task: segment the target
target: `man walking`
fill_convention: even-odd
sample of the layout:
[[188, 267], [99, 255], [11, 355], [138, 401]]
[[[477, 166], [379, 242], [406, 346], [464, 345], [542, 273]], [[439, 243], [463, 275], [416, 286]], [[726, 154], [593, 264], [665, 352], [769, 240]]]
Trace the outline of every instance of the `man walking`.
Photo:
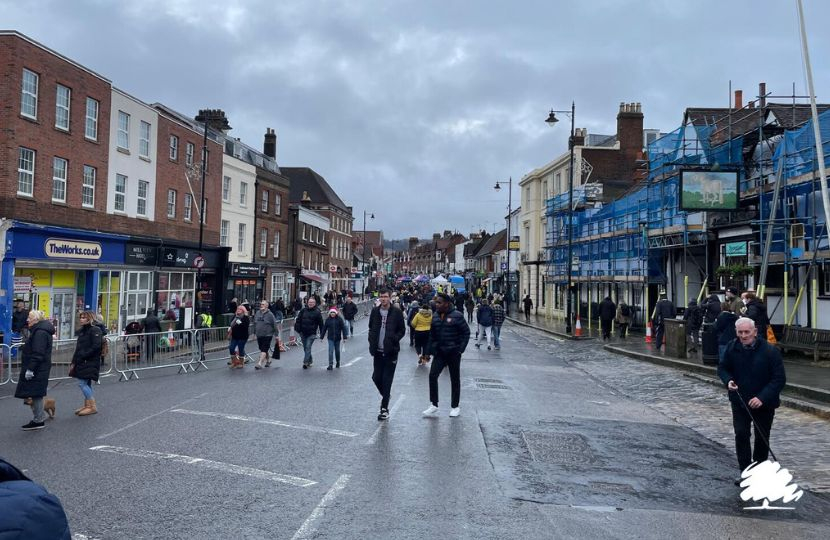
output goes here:
[[530, 312], [533, 306], [533, 302], [530, 296], [530, 294], [526, 294], [526, 295], [522, 302], [523, 304], [524, 311], [526, 322], [530, 322]]
[[295, 332], [300, 335], [302, 341], [304, 353], [303, 365], [303, 369], [307, 369], [313, 364], [312, 351], [312, 346], [317, 334], [323, 332], [323, 320], [321, 312], [317, 307], [317, 303], [314, 297], [308, 297], [307, 304], [297, 315], [294, 327]]
[[699, 342], [699, 336], [703, 318], [703, 314], [695, 299], [690, 299], [682, 320], [686, 321], [686, 336], [687, 342], [690, 346], [688, 353], [696, 353]]
[[352, 297], [347, 295], [345, 297], [344, 304], [342, 310], [342, 314], [346, 324], [349, 336], [352, 336], [354, 332], [354, 319], [358, 311], [357, 305], [353, 302]]
[[26, 327], [29, 311], [25, 309], [23, 300], [17, 300], [16, 299], [12, 316], [12, 332], [20, 334], [25, 327]]
[[493, 310], [493, 325], [492, 329], [493, 341], [495, 350], [500, 350], [500, 332], [506, 316], [505, 310], [502, 304], [502, 298], [494, 301], [492, 308]]
[[665, 291], [660, 291], [660, 298], [655, 307], [654, 323], [655, 333], [655, 348], [658, 352], [661, 349], [665, 332], [665, 328], [664, 321], [667, 319], [674, 319], [676, 316], [676, 309], [673, 303], [667, 299], [667, 295]]
[[470, 329], [462, 313], [454, 309], [450, 297], [442, 292], [435, 296], [436, 313], [434, 314], [431, 329], [431, 351], [434, 357], [429, 376], [429, 391], [431, 405], [423, 412], [423, 416], [433, 416], [438, 410], [438, 379], [445, 366], [449, 369], [451, 381], [451, 404], [450, 417], [456, 417], [460, 415], [460, 364], [462, 355], [465, 350], [470, 338]]
[[[479, 334], [483, 332], [483, 337], [487, 343], [487, 349], [491, 351], [490, 339], [490, 335], [492, 335], [492, 328], [494, 321], [493, 314], [493, 310], [487, 298], [483, 298], [478, 309], [477, 318], [478, 328], [476, 334], [476, 348], [480, 348], [480, 344], [478, 341]], [[487, 334], [489, 330], [491, 334]]]
[[[769, 449], [768, 444], [775, 410], [780, 404], [779, 396], [786, 382], [785, 370], [780, 353], [776, 347], [759, 338], [755, 324], [750, 318], [742, 317], [735, 322], [737, 338], [728, 345], [718, 368], [718, 375], [728, 389], [732, 412], [737, 457], [740, 470], [743, 471], [754, 462], [759, 463], [768, 459]], [[750, 441], [750, 432], [753, 417], [755, 421], [755, 444], [753, 452]], [[739, 485], [742, 478], [738, 478], [734, 484]]]
[[611, 300], [610, 296], [606, 296], [600, 303], [598, 307], [601, 327], [602, 339], [605, 340], [609, 340], [611, 336], [612, 324], [613, 320], [616, 315], [616, 304]]
[[379, 297], [380, 303], [377, 307], [373, 308], [369, 318], [369, 327], [368, 332], [369, 350], [374, 360], [374, 368], [372, 379], [382, 397], [378, 416], [378, 420], [387, 420], [389, 416], [388, 406], [400, 347], [400, 341], [406, 333], [405, 320], [401, 310], [391, 305], [391, 295], [389, 289], [381, 289]]

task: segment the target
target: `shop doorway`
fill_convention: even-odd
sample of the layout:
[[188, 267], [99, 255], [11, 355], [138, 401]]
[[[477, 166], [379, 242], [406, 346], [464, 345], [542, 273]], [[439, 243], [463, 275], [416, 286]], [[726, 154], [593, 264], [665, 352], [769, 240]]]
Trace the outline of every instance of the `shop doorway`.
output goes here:
[[75, 325], [75, 300], [76, 294], [74, 290], [62, 290], [58, 289], [53, 291], [52, 298], [52, 304], [50, 312], [53, 319], [57, 320], [57, 326], [56, 331], [58, 340], [72, 339], [74, 335]]

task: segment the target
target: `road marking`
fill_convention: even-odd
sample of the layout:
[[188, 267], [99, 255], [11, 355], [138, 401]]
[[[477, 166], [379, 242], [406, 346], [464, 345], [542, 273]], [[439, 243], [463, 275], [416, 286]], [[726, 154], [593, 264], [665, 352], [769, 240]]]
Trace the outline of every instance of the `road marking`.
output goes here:
[[348, 367], [363, 359], [363, 357], [362, 356], [358, 356], [347, 363], [342, 365], [341, 367]]
[[71, 538], [71, 540], [100, 540], [97, 538], [92, 537], [82, 534], [78, 533], [74, 533]]
[[169, 412], [176, 413], [205, 416], [250, 422], [272, 425], [290, 428], [350, 437], [354, 437], [358, 435], [357, 433], [346, 431], [325, 428], [301, 424], [291, 424], [277, 420], [222, 413], [203, 411], [196, 411], [184, 409], [174, 409]]
[[293, 476], [276, 473], [269, 471], [242, 466], [183, 455], [125, 448], [121, 447], [103, 445], [89, 448], [91, 450], [152, 459], [165, 460], [199, 466], [214, 470], [253, 477], [261, 479], [284, 483], [301, 487], [310, 487], [318, 482]]
[[[387, 425], [387, 421], [382, 421], [381, 425], [377, 428], [370, 438], [366, 441], [365, 445], [371, 445], [375, 443], [378, 436], [381, 430]], [[389, 411], [390, 419], [392, 416], [399, 407], [406, 395], [401, 394]]]
[[295, 534], [291, 540], [300, 540], [315, 537], [317, 528], [316, 523], [322, 516], [326, 508], [330, 507], [339, 493], [344, 489], [350, 478], [350, 475], [344, 474], [339, 477]]
[[184, 401], [169, 408], [154, 414], [141, 419], [109, 433], [96, 437], [96, 439], [100, 440], [121, 432], [137, 425], [145, 421], [168, 412], [194, 400], [208, 395], [208, 393], [204, 393]]

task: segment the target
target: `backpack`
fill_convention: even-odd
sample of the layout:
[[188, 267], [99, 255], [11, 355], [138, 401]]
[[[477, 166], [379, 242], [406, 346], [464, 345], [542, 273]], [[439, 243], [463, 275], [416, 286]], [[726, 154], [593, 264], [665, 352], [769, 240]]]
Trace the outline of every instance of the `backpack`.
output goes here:
[[629, 306], [627, 304], [622, 306], [621, 307], [621, 312], [622, 316], [627, 317], [631, 316], [631, 311]]

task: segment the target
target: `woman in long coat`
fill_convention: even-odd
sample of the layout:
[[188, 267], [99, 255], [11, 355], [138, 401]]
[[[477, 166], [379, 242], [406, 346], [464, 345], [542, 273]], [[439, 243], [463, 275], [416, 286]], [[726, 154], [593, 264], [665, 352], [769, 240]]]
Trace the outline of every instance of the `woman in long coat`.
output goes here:
[[81, 327], [78, 332], [76, 346], [72, 361], [73, 369], [71, 375], [76, 378], [84, 397], [84, 406], [76, 410], [75, 414], [79, 416], [85, 416], [97, 413], [97, 408], [93, 393], [92, 382], [99, 379], [103, 341], [103, 331], [96, 325], [95, 314], [90, 311], [84, 311], [79, 315]]
[[46, 415], [43, 406], [43, 399], [46, 395], [51, 367], [51, 357], [54, 331], [54, 327], [50, 321], [46, 320], [42, 311], [30, 310], [27, 321], [29, 332], [29, 336], [22, 348], [22, 360], [15, 397], [23, 399], [31, 398], [31, 406], [33, 413], [33, 420], [21, 428], [25, 430], [36, 430], [44, 428]]

